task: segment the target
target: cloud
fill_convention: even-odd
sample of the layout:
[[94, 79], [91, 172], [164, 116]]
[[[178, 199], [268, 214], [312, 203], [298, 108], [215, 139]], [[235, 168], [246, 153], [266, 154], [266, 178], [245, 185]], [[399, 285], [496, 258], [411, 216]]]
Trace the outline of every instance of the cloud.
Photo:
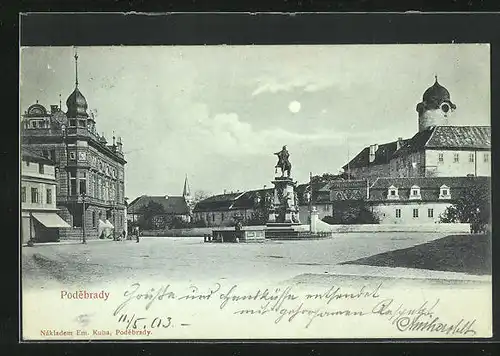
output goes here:
[[290, 91], [302, 88], [305, 92], [316, 92], [327, 88], [333, 86], [334, 83], [319, 79], [319, 78], [312, 79], [303, 77], [301, 78], [294, 78], [294, 79], [290, 81], [280, 81], [274, 78], [258, 79], [257, 81], [258, 85], [256, 89], [252, 92], [252, 96], [256, 96], [265, 93], [291, 92]]
[[[241, 121], [237, 113], [218, 113], [211, 117], [207, 116], [207, 110], [197, 110], [202, 117], [190, 116], [191, 124], [184, 121], [184, 125], [189, 125], [189, 143], [195, 143], [196, 151], [205, 151], [221, 157], [234, 158], [245, 156], [253, 156], [268, 155], [277, 150], [284, 144], [297, 150], [306, 145], [310, 147], [315, 146], [336, 147], [346, 142], [347, 132], [330, 129], [317, 129], [306, 132], [294, 132], [281, 127], [273, 127], [257, 130], [249, 123]], [[356, 133], [351, 132], [348, 136], [352, 139], [371, 137], [373, 133], [362, 132]], [[184, 148], [188, 150], [189, 145]]]

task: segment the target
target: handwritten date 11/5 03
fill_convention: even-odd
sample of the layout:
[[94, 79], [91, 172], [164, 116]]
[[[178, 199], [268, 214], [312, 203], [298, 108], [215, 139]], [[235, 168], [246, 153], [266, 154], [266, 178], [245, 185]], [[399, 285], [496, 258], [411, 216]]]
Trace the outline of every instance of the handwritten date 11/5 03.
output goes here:
[[121, 314], [117, 322], [126, 324], [126, 329], [148, 329], [169, 328], [173, 328], [172, 321], [172, 317], [153, 317], [155, 318], [137, 317], [134, 313], [133, 315]]

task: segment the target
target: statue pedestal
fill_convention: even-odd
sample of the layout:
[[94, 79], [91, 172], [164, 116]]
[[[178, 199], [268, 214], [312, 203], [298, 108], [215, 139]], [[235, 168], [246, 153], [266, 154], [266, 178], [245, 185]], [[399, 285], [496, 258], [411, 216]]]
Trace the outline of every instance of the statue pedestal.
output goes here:
[[274, 185], [274, 194], [272, 207], [270, 211], [268, 221], [266, 225], [266, 236], [278, 236], [293, 235], [296, 231], [296, 227], [300, 225], [298, 210], [298, 203], [295, 192], [296, 183], [289, 177], [277, 177], [272, 182]]

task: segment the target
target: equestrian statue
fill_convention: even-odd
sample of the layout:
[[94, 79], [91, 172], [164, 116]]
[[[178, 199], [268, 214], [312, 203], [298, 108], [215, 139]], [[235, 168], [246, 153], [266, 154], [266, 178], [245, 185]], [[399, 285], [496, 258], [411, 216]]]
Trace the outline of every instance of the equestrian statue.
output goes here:
[[289, 160], [289, 153], [288, 153], [286, 145], [285, 145], [280, 152], [274, 153], [274, 155], [278, 156], [278, 162], [275, 167], [275, 173], [277, 173], [277, 169], [280, 168], [281, 170], [281, 177], [284, 177], [284, 173], [287, 172], [287, 177], [290, 178], [292, 165]]

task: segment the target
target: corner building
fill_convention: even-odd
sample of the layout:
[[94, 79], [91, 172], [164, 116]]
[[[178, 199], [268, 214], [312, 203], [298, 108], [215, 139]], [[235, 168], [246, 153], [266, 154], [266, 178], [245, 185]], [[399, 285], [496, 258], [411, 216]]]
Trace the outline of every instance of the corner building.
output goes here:
[[78, 56], [75, 54], [76, 73], [75, 88], [66, 101], [67, 111], [63, 112], [61, 105], [50, 105], [50, 111], [37, 102], [29, 107], [21, 117], [21, 142], [55, 163], [56, 201], [59, 215], [69, 224], [70, 228], [60, 229], [60, 240], [82, 240], [85, 234], [86, 239], [97, 239], [98, 221], [108, 219], [115, 227], [115, 233], [120, 234], [125, 230], [126, 214], [124, 183], [124, 167], [126, 163], [121, 138], [113, 138], [109, 145], [105, 137], [98, 134], [94, 117], [87, 113], [88, 105], [86, 99], [78, 88]]

